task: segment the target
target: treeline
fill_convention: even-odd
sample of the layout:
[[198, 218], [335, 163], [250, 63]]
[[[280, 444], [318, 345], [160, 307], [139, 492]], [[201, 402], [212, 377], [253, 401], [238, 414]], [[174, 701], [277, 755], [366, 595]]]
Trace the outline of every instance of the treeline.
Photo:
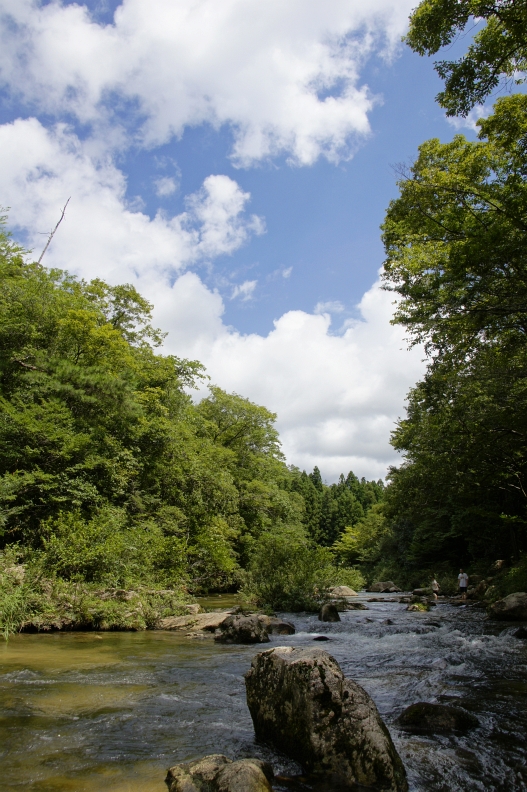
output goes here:
[[[435, 139], [424, 142], [412, 167], [400, 169], [399, 196], [389, 207], [383, 229], [386, 252], [384, 283], [399, 297], [395, 321], [405, 326], [413, 343], [423, 343], [429, 360], [425, 378], [410, 391], [406, 418], [397, 425], [392, 443], [404, 456], [404, 464], [391, 470], [386, 497], [386, 514], [391, 530], [385, 540], [384, 562], [410, 575], [412, 570], [481, 564], [504, 558], [521, 568], [527, 537], [527, 95], [518, 92], [498, 99], [492, 114], [477, 121], [478, 141], [469, 141], [460, 133], [446, 145]], [[487, 3], [469, 1], [424, 0], [412, 14], [407, 42], [420, 55], [436, 53], [443, 46], [447, 46], [477, 17], [483, 23], [460, 61], [439, 61], [435, 66], [446, 87], [437, 99], [448, 115], [466, 116], [501, 84], [524, 81], [527, 61], [527, 1], [521, 0]]]
[[[193, 593], [252, 586], [251, 580], [272, 556], [286, 571], [273, 605], [283, 601], [300, 608], [316, 589], [335, 582], [343, 570], [331, 548], [348, 528], [359, 523], [383, 496], [382, 482], [360, 481], [351, 473], [336, 484], [326, 487], [317, 468], [310, 475], [285, 465], [274, 423], [276, 415], [244, 398], [210, 385], [207, 396], [195, 404], [188, 392], [207, 381], [201, 364], [158, 353], [164, 336], [151, 325], [151, 306], [130, 286], [111, 287], [98, 279], [89, 283], [27, 261], [23, 251], [14, 244], [4, 225], [0, 239], [0, 548], [11, 565], [17, 557], [50, 579], [118, 587], [140, 585], [177, 588], [183, 585]], [[352, 582], [359, 586], [363, 578], [352, 573]]]

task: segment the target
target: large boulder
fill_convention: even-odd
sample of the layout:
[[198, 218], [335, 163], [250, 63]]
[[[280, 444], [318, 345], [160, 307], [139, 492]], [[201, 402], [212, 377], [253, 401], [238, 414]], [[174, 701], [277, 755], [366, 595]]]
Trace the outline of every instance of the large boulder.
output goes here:
[[398, 587], [391, 581], [386, 581], [384, 582], [376, 582], [371, 585], [367, 590], [368, 592], [385, 593], [397, 593], [403, 591]]
[[167, 776], [165, 780], [170, 792], [272, 792], [270, 781], [274, 777], [270, 766], [258, 759], [244, 759], [233, 762], [223, 755], [213, 754], [193, 762], [179, 764], [169, 769]]
[[269, 636], [266, 622], [266, 618], [256, 614], [246, 616], [237, 614], [230, 615], [221, 623], [220, 628], [221, 632], [215, 636], [215, 641], [226, 643], [237, 643], [248, 644], [269, 642]]
[[399, 717], [399, 723], [405, 728], [412, 730], [432, 733], [445, 731], [466, 730], [477, 727], [479, 722], [476, 716], [459, 707], [425, 702], [419, 702], [409, 706]]
[[527, 621], [527, 593], [523, 592], [518, 592], [509, 595], [503, 599], [497, 601], [489, 607], [489, 613], [491, 617], [499, 620], [522, 621]]
[[220, 627], [223, 622], [232, 612], [232, 610], [218, 612], [166, 617], [159, 620], [158, 625], [158, 629], [165, 630], [186, 630], [190, 628], [197, 630], [203, 630], [211, 632]]
[[342, 586], [337, 586], [330, 589], [330, 592], [333, 597], [354, 597], [358, 595], [354, 590], [347, 586], [341, 585]]
[[339, 622], [340, 618], [337, 607], [334, 603], [325, 603], [321, 608], [319, 613], [318, 620], [325, 622]]
[[404, 766], [394, 747], [390, 735], [369, 695], [355, 682], [345, 678], [336, 660], [326, 652], [317, 648], [304, 649], [289, 647], [278, 647], [260, 653], [253, 659], [250, 671], [245, 675], [247, 699], [257, 738], [273, 743], [276, 747], [301, 763], [307, 772], [330, 783], [351, 789], [357, 784], [373, 787], [380, 792], [407, 792], [408, 788]]

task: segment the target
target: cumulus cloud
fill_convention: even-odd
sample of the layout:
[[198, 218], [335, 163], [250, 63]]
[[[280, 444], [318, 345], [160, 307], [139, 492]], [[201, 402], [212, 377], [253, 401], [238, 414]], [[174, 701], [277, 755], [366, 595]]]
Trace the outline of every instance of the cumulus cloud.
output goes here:
[[327, 313], [331, 314], [338, 313], [342, 313], [344, 310], [344, 305], [339, 301], [328, 301], [326, 302], [318, 302], [315, 307], [314, 312], [316, 314], [322, 314]]
[[123, 122], [122, 108], [126, 106], [127, 126], [134, 118], [136, 139], [151, 147], [182, 134], [185, 127], [208, 123], [217, 128], [228, 123], [234, 133], [233, 160], [242, 166], [283, 152], [298, 164], [311, 164], [321, 155], [333, 161], [350, 156], [356, 143], [369, 133], [368, 114], [376, 100], [359, 77], [362, 65], [374, 53], [388, 59], [404, 31], [414, 0], [287, 0], [230, 0], [226, 2], [211, 0], [123, 0], [111, 25], [99, 24], [83, 5], [37, 0], [2, 0], [0, 22], [0, 78], [16, 97], [60, 119], [68, 114], [105, 132], [104, 139], [123, 145], [123, 137], [107, 134], [107, 126], [119, 127]]
[[154, 182], [156, 190], [157, 197], [167, 197], [175, 193], [178, 189], [178, 185], [175, 179], [171, 177], [163, 177], [158, 179]]
[[[384, 476], [387, 464], [396, 460], [387, 440], [393, 423], [402, 412], [405, 393], [422, 373], [421, 350], [407, 351], [401, 328], [391, 326], [392, 297], [376, 285], [365, 294], [358, 308], [361, 320], [349, 320], [343, 333], [331, 334], [331, 312], [340, 311], [340, 303], [319, 304], [319, 313], [289, 311], [279, 318], [268, 336], [239, 333], [223, 321], [224, 301], [219, 293], [208, 288], [188, 266], [233, 251], [263, 227], [263, 220], [246, 215], [249, 196], [228, 176], [207, 176], [200, 191], [189, 197], [186, 212], [171, 218], [159, 212], [153, 219], [126, 204], [124, 175], [108, 160], [93, 161], [77, 138], [63, 125], [47, 131], [36, 119], [30, 119], [0, 126], [0, 192], [11, 207], [10, 220], [22, 228], [45, 232], [54, 226], [67, 197], [72, 196], [65, 219], [46, 256], [46, 264], [70, 269], [87, 278], [98, 276], [113, 283], [132, 282], [155, 304], [155, 322], [169, 333], [165, 348], [180, 356], [202, 360], [214, 382], [227, 390], [240, 393], [278, 413], [278, 424], [288, 462], [310, 469], [317, 463], [329, 480], [351, 468], [362, 476]], [[232, 296], [249, 299], [257, 285], [255, 279], [236, 286]], [[31, 240], [38, 253], [46, 238], [33, 233]]]
[[241, 296], [242, 301], [246, 301], [252, 298], [255, 289], [257, 285], [257, 280], [253, 280], [251, 281], [247, 280], [241, 284], [235, 286], [232, 293], [231, 300]]
[[301, 311], [289, 311], [274, 323], [274, 328], [267, 336], [240, 333], [223, 323], [224, 304], [219, 294], [210, 291], [195, 273], [187, 273], [176, 280], [171, 290], [166, 290], [155, 312], [158, 323], [169, 332], [165, 347], [176, 355], [202, 360], [212, 380], [226, 390], [240, 393], [276, 412], [284, 451], [289, 462], [309, 470], [317, 463], [327, 480], [332, 480], [351, 469], [360, 475], [377, 478], [385, 476], [387, 466], [398, 459], [388, 441], [395, 420], [403, 415], [405, 394], [423, 372], [423, 350], [416, 348], [408, 351], [402, 328], [389, 324], [393, 311], [393, 296], [383, 291], [378, 282], [365, 294], [358, 308], [360, 319], [354, 320], [342, 335], [332, 335], [330, 314], [311, 314]]
[[0, 126], [0, 191], [3, 203], [11, 207], [10, 223], [29, 231], [29, 246], [38, 252], [44, 238], [39, 235], [53, 227], [67, 198], [72, 196], [66, 215], [46, 260], [57, 266], [79, 272], [86, 277], [101, 277], [114, 282], [132, 281], [148, 292], [153, 284], [191, 265], [233, 252], [247, 241], [253, 233], [263, 233], [263, 220], [245, 212], [250, 197], [235, 181], [224, 175], [209, 175], [198, 192], [187, 198], [187, 211], [171, 217], [159, 211], [153, 219], [126, 201], [126, 179], [109, 158], [95, 159], [87, 153], [84, 144], [63, 124], [46, 130], [39, 121], [32, 118]]

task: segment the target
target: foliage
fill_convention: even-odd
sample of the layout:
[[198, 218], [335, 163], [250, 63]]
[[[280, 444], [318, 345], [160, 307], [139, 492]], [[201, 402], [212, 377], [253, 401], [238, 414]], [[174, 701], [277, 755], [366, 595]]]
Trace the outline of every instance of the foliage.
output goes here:
[[351, 471], [346, 477], [340, 476], [338, 483], [327, 486], [322, 481], [319, 469], [315, 467], [313, 473], [307, 474], [294, 468], [292, 470], [294, 477], [291, 484], [293, 490], [302, 496], [304, 504], [303, 524], [309, 536], [318, 544], [329, 547], [336, 542], [348, 526], [354, 526], [376, 504], [381, 502], [384, 496], [384, 486], [382, 481], [367, 481], [363, 477], [360, 481]]
[[335, 584], [335, 572], [332, 562], [331, 552], [326, 548], [314, 545], [297, 529], [290, 529], [275, 533], [267, 532], [260, 536], [254, 549], [242, 593], [245, 597], [261, 607], [289, 611], [318, 610], [321, 601], [327, 596], [329, 587]]
[[465, 55], [457, 61], [440, 61], [435, 64], [436, 71], [445, 82], [445, 90], [438, 95], [437, 99], [450, 116], [459, 115], [466, 116], [475, 105], [482, 102], [505, 80], [513, 80], [517, 83], [524, 81], [527, 68], [527, 4], [526, 0], [437, 0], [422, 0], [410, 17], [410, 28], [405, 40], [410, 47], [421, 55], [434, 54], [442, 47], [449, 47], [474, 19], [486, 21], [485, 26], [477, 32]]
[[470, 142], [458, 135], [448, 145], [432, 139], [421, 146], [418, 160], [400, 182], [401, 197], [390, 205], [383, 230], [387, 254], [384, 277], [387, 286], [401, 296], [395, 319], [407, 327], [413, 342], [423, 342], [430, 358], [426, 376], [409, 394], [406, 419], [399, 422], [391, 441], [405, 456], [404, 465], [391, 471], [385, 511], [392, 524], [392, 549], [406, 566], [418, 568], [445, 560], [464, 565], [473, 559], [517, 556], [527, 545], [526, 497], [527, 485], [527, 350], [524, 339], [527, 328], [527, 96], [518, 95], [498, 100], [494, 115], [480, 122], [480, 141]]
[[349, 566], [359, 563], [374, 563], [380, 558], [382, 538], [389, 532], [389, 526], [385, 517], [383, 503], [373, 505], [366, 515], [359, 520], [352, 526], [347, 526], [337, 541], [333, 544], [332, 549], [339, 564]]
[[513, 567], [507, 570], [503, 576], [497, 581], [498, 587], [499, 595], [503, 597], [516, 592], [527, 592], [527, 554], [522, 554], [517, 560]]

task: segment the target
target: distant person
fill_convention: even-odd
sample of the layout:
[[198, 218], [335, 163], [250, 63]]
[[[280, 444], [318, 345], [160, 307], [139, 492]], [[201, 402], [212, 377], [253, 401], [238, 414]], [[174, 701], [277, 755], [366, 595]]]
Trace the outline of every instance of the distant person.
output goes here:
[[461, 568], [458, 577], [459, 589], [462, 600], [466, 600], [468, 584], [469, 577]]
[[438, 598], [438, 594], [440, 590], [440, 587], [437, 581], [435, 575], [431, 583], [431, 587], [434, 599], [437, 600]]

